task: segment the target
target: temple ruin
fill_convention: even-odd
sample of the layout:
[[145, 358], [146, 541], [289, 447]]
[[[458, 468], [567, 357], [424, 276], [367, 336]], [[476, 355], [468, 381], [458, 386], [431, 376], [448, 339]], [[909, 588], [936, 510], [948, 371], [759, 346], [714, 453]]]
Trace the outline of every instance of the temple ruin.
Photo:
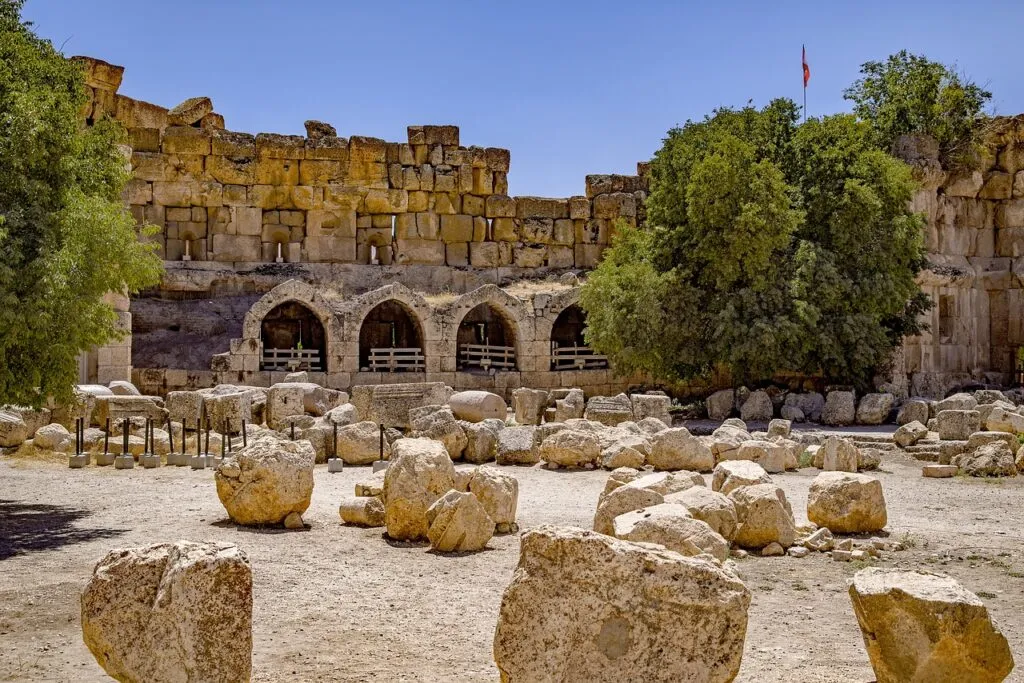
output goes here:
[[[146, 394], [227, 383], [269, 387], [293, 370], [309, 370], [312, 380], [337, 390], [363, 384], [438, 381], [458, 389], [487, 389], [507, 396], [515, 387], [581, 387], [589, 394], [612, 395], [640, 380], [618, 376], [582, 340], [586, 317], [578, 305], [578, 277], [596, 265], [619, 220], [642, 225], [647, 182], [642, 162], [635, 176], [587, 175], [584, 195], [558, 199], [508, 196], [509, 150], [462, 145], [457, 126], [408, 126], [406, 141], [392, 142], [355, 135], [340, 138], [332, 126], [309, 120], [305, 136], [229, 132], [208, 98], [193, 98], [170, 110], [118, 94], [123, 68], [80, 57], [92, 97], [83, 114], [88, 121], [112, 115], [128, 129], [132, 175], [124, 197], [135, 219], [161, 228], [154, 238], [167, 270], [159, 288], [116, 302], [123, 327], [133, 333], [124, 342], [97, 349], [83, 359], [81, 381], [131, 380]], [[889, 388], [897, 394], [935, 396], [973, 382], [1008, 384], [1015, 379], [1017, 350], [1024, 342], [1021, 283], [1024, 243], [1024, 118], [998, 119], [982, 169], [965, 175], [943, 171], [935, 150], [921, 144], [897, 151], [913, 165], [922, 184], [913, 204], [927, 216], [926, 240], [931, 266], [919, 279], [935, 302], [927, 334], [907, 339], [895, 365]]]

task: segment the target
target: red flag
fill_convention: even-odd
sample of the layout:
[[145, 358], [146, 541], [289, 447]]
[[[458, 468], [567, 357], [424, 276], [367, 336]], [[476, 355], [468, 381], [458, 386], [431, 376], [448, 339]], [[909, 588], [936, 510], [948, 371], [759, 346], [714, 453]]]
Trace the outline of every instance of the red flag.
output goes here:
[[803, 78], [803, 82], [804, 88], [806, 88], [810, 78], [810, 71], [809, 66], [806, 59], [806, 50], [804, 46], [802, 46], [802, 60]]

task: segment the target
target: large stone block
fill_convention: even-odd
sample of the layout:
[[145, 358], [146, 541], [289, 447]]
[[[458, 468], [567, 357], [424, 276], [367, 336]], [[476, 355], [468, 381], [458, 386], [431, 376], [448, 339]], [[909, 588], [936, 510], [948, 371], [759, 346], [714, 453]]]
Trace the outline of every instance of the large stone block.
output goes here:
[[296, 522], [301, 523], [301, 516], [309, 506], [313, 488], [313, 469], [317, 453], [307, 440], [290, 441], [272, 432], [264, 432], [249, 441], [248, 445], [237, 451], [216, 469], [215, 478], [218, 497], [234, 523], [246, 525], [285, 524], [290, 526]]
[[738, 674], [743, 648], [750, 594], [736, 575], [709, 562], [648, 545], [641, 545], [578, 529], [543, 526], [522, 535], [519, 566], [504, 593], [494, 641], [494, 656], [503, 681], [569, 680], [606, 681], [643, 680], [730, 681]]
[[351, 401], [358, 411], [361, 420], [369, 420], [386, 426], [407, 429], [411, 428], [409, 413], [411, 409], [425, 406], [446, 404], [449, 397], [449, 388], [442, 382], [368, 385], [353, 387]]
[[81, 596], [81, 623], [84, 642], [107, 674], [120, 681], [246, 681], [250, 679], [252, 644], [252, 575], [247, 556], [233, 544], [181, 542], [110, 551], [97, 565]]

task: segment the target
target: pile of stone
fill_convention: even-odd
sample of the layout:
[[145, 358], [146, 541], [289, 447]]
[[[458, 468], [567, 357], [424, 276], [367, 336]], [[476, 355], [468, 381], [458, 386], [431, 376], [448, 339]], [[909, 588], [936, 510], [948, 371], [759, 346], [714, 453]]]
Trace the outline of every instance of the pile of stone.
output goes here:
[[495, 467], [483, 466], [456, 470], [442, 441], [425, 438], [403, 438], [395, 441], [388, 468], [355, 485], [355, 497], [343, 500], [339, 508], [342, 521], [348, 524], [369, 527], [386, 527], [388, 536], [393, 540], [416, 542], [428, 540], [434, 549], [443, 552], [469, 552], [483, 549], [495, 533], [509, 533], [517, 530], [518, 481]]
[[764, 389], [752, 390], [745, 388], [720, 390], [710, 395], [705, 402], [708, 417], [713, 420], [724, 420], [737, 415], [745, 422], [766, 423], [777, 417], [794, 422], [813, 422], [833, 426], [844, 426], [854, 424], [879, 425], [892, 420], [897, 398], [890, 392], [869, 393], [862, 396], [858, 402], [855, 391], [848, 388], [838, 387], [827, 390], [825, 395], [817, 392], [797, 393], [772, 386]]
[[1014, 404], [1004, 392], [988, 389], [974, 392], [954, 394], [940, 401], [911, 400], [906, 403], [900, 417], [901, 426], [893, 436], [899, 446], [919, 459], [935, 461], [922, 467], [924, 477], [946, 478], [961, 474], [965, 476], [988, 477], [1015, 476], [1024, 466], [1024, 451], [1019, 438], [1024, 432], [1024, 408]]

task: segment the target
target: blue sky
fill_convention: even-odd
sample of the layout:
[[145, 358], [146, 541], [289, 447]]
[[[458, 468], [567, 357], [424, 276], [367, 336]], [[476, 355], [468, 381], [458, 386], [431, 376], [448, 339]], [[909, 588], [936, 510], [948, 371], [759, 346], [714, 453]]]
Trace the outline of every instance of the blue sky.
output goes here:
[[87, 54], [127, 67], [120, 93], [169, 107], [190, 96], [209, 95], [231, 130], [302, 134], [304, 119], [321, 119], [336, 125], [340, 135], [367, 135], [403, 142], [407, 124], [453, 123], [460, 126], [462, 144], [511, 148], [510, 193], [563, 197], [583, 192], [586, 173], [634, 173], [636, 161], [649, 158], [668, 129], [723, 105], [763, 104], [775, 96], [801, 97], [800, 47], [806, 42], [812, 73], [807, 105], [811, 116], [847, 109], [841, 91], [856, 78], [860, 63], [906, 49], [952, 64], [993, 91], [996, 113], [1024, 113], [1020, 36], [1024, 33], [1023, 0], [961, 2], [912, 0], [675, 2], [556, 2], [447, 2], [307, 0], [276, 2], [253, 0], [28, 0], [24, 16], [68, 55]]

